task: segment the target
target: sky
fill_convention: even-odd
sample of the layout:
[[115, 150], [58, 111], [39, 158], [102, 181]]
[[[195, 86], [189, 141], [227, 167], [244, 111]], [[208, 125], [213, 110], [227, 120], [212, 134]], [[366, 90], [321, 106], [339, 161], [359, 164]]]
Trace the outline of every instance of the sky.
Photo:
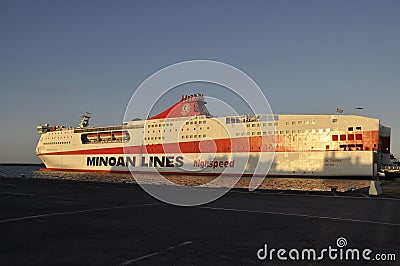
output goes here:
[[249, 75], [259, 86], [267, 98], [274, 113], [297, 114], [319, 114], [334, 113], [337, 107], [352, 115], [356, 106], [363, 106], [362, 115], [380, 118], [382, 123], [392, 127], [392, 152], [400, 157], [400, 1], [245, 1], [84, 1], [21, 1], [1, 0], [0, 8], [0, 162], [40, 162], [33, 153], [39, 136], [36, 132], [36, 126], [47, 122], [51, 124], [78, 125], [82, 112], [89, 111], [93, 116], [91, 123], [96, 126], [121, 124], [125, 109], [136, 88], [152, 74], [167, 66], [183, 61], [201, 59], [220, 61], [232, 65]]

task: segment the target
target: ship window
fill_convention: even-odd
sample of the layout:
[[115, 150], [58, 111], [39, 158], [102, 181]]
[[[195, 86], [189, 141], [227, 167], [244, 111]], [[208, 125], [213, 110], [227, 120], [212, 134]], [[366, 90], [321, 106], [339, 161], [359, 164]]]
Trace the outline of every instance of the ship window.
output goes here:
[[197, 121], [194, 121], [194, 124], [197, 124]]
[[335, 119], [334, 117], [332, 120], [332, 123], [336, 123], [337, 121], [336, 117]]
[[296, 130], [292, 130], [292, 132], [294, 135], [297, 131]]
[[289, 125], [290, 123], [291, 122], [286, 122], [286, 125]]
[[190, 135], [190, 139], [191, 138], [194, 136]]
[[290, 134], [290, 130], [286, 130], [286, 134]]
[[185, 136], [182, 136], [182, 140], [184, 137]]
[[192, 122], [191, 120], [190, 125], [193, 125], [193, 121]]
[[281, 131], [278, 133], [283, 134], [284, 134], [284, 131]]
[[356, 140], [362, 140], [362, 134], [356, 134]]
[[342, 134], [341, 136], [340, 134], [340, 139], [341, 141], [345, 141], [346, 139], [346, 135]]
[[252, 124], [252, 127], [255, 127], [255, 124]]
[[257, 135], [261, 135], [261, 132], [257, 132]]
[[363, 129], [359, 126], [355, 128], [357, 129], [356, 130], [360, 131], [361, 130]]
[[209, 129], [209, 127], [206, 128]]
[[188, 123], [190, 122], [186, 122], [186, 125], [190, 124]]
[[252, 135], [255, 135], [255, 132], [252, 132]]
[[268, 131], [268, 134], [271, 135], [272, 133], [272, 131]]
[[247, 124], [246, 127], [250, 127], [250, 124]]
[[226, 118], [226, 124], [230, 124], [230, 118]]
[[292, 121], [292, 125], [295, 125], [296, 123], [296, 121]]
[[263, 135], [267, 135], [267, 132], [263, 131]]
[[298, 124], [302, 124], [302, 121], [298, 121]]
[[353, 131], [353, 127], [348, 127], [348, 131]]
[[298, 130], [298, 133], [303, 133], [303, 130]]
[[278, 126], [278, 122], [274, 122], [274, 125], [277, 126]]
[[338, 135], [332, 135], [332, 141], [338, 141]]
[[206, 137], [206, 134], [203, 134], [203, 137]]
[[272, 126], [272, 123], [268, 123], [268, 126]]

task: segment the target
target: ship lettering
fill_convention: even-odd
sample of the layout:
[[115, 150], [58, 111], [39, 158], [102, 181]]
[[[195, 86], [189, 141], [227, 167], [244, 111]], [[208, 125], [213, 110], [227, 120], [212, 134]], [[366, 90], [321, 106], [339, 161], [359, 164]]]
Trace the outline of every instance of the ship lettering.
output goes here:
[[[128, 156], [124, 157], [122, 156], [116, 157], [112, 157], [114, 156], [108, 157], [95, 156], [91, 157], [87, 157], [86, 162], [87, 166], [120, 166], [125, 167], [132, 166], [136, 166], [136, 157], [132, 156], [132, 157]], [[183, 157], [181, 156], [173, 157], [175, 156], [151, 156], [147, 157], [142, 155], [140, 167], [182, 167], [184, 163], [183, 162]]]
[[175, 166], [178, 167], [183, 167], [184, 163], [183, 162], [183, 158], [182, 156], [178, 156], [177, 155], [176, 160]]
[[143, 167], [148, 167], [148, 164], [146, 163], [146, 159], [143, 155], [141, 162], [142, 162], [141, 165]]
[[108, 165], [108, 160], [107, 162], [108, 157], [104, 158], [105, 157], [100, 157], [100, 161], [99, 166], [102, 166], [103, 163], [105, 167], [106, 166]]
[[136, 157], [125, 157], [119, 156], [121, 157], [87, 157], [87, 166], [135, 166], [136, 161]]
[[227, 161], [221, 160], [222, 161], [214, 160], [209, 160], [211, 161], [205, 160], [194, 160], [193, 168], [194, 167], [204, 168], [208, 167], [217, 168], [217, 167], [222, 168], [226, 168], [228, 167], [233, 168], [234, 166], [234, 160], [230, 161], [225, 160]]
[[109, 161], [109, 165], [111, 166], [115, 166], [116, 164], [116, 158], [114, 157], [110, 157], [108, 163]]
[[[183, 157], [181, 156], [177, 156], [176, 158], [173, 156], [160, 156], [162, 157], [154, 156], [149, 156], [147, 161], [147, 157], [146, 156], [142, 156], [141, 161], [141, 166], [144, 167], [182, 167], [184, 163], [183, 162]], [[174, 160], [175, 158], [175, 162], [174, 164]]]

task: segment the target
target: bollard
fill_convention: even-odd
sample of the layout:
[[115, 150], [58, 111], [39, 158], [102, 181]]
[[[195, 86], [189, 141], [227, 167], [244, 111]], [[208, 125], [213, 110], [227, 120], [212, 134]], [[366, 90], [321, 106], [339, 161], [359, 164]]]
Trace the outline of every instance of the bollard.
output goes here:
[[380, 195], [382, 194], [382, 190], [380, 186], [380, 183], [377, 181], [371, 181], [371, 184], [369, 190], [369, 195], [371, 195], [375, 196]]

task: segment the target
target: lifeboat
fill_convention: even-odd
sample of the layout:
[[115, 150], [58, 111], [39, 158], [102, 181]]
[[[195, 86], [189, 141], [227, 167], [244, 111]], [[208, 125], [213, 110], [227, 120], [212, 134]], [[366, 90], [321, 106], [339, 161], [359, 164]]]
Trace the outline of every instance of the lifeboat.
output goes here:
[[112, 136], [111, 132], [107, 132], [109, 133], [100, 133], [99, 135], [102, 141], [103, 140], [112, 140]]
[[116, 131], [118, 132], [114, 132], [113, 134], [115, 138], [115, 139], [120, 140], [127, 140], [129, 139], [129, 135], [128, 132], [124, 131]]
[[89, 134], [86, 136], [89, 141], [97, 141], [98, 139], [98, 135], [95, 133], [91, 134]]

